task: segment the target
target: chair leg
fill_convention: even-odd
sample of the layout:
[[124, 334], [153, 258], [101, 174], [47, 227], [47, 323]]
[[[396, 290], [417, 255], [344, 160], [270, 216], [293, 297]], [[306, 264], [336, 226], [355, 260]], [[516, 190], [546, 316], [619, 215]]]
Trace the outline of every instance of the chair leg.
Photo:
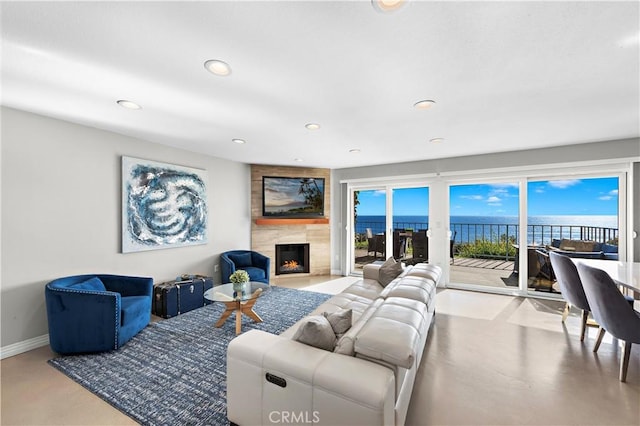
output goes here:
[[589, 311], [583, 309], [582, 316], [581, 334], [580, 341], [583, 342], [584, 340], [585, 334], [587, 326], [587, 322], [589, 314]]
[[630, 356], [631, 348], [633, 343], [629, 341], [625, 341], [624, 345], [624, 349], [621, 354], [620, 367], [620, 371], [619, 378], [621, 382], [625, 382], [626, 380], [627, 373]]
[[594, 353], [598, 351], [599, 347], [606, 332], [606, 330], [602, 327], [600, 327], [599, 330], [598, 334], [593, 350]]
[[564, 323], [569, 314], [570, 310], [570, 306], [571, 306], [569, 302], [566, 302], [562, 317], [562, 322]]

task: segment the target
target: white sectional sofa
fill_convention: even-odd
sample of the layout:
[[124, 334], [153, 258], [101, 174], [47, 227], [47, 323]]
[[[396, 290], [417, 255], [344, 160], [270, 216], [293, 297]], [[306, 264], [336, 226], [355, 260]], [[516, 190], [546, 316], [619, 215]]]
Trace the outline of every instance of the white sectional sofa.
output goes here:
[[333, 352], [317, 348], [292, 339], [302, 320], [279, 336], [253, 329], [230, 341], [227, 354], [227, 416], [231, 422], [241, 426], [277, 424], [283, 423], [333, 425], [404, 425], [414, 382], [435, 310], [435, 292], [442, 272], [439, 267], [423, 263], [405, 268], [403, 272], [385, 287], [378, 282], [380, 265], [365, 265], [363, 278], [318, 307], [311, 315], [351, 308], [353, 312], [352, 326], [338, 341]]

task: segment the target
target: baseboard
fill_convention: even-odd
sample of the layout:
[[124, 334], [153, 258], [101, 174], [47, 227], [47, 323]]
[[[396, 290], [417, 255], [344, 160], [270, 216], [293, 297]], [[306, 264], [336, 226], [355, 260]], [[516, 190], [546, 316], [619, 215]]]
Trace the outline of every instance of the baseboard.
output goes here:
[[0, 359], [2, 359], [17, 355], [49, 344], [49, 334], [44, 335], [40, 336], [23, 341], [0, 348]]

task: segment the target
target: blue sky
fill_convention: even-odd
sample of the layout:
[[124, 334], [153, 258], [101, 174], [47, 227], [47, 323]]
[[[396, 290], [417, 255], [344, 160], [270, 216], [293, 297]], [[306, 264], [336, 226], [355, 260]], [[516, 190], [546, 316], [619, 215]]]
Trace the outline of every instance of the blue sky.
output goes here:
[[[395, 189], [393, 193], [394, 205], [394, 215], [398, 215], [407, 216], [411, 215], [420, 216], [427, 216], [429, 207], [428, 202], [428, 188], [425, 187], [421, 188], [409, 188]], [[367, 191], [360, 191], [359, 196], [360, 203], [357, 209], [358, 215], [368, 216], [377, 215], [385, 215], [386, 198], [386, 194], [384, 190], [380, 191], [369, 190]]]
[[[555, 215], [618, 215], [618, 177], [609, 178], [573, 179], [529, 182], [528, 187], [528, 216]], [[519, 195], [518, 186], [514, 184], [481, 184], [452, 186], [450, 190], [450, 214], [457, 216], [518, 216]], [[394, 215], [415, 215], [424, 216], [428, 214], [428, 188], [409, 188], [394, 190]], [[360, 191], [359, 198], [358, 215], [385, 215], [385, 191]]]
[[562, 180], [530, 182], [528, 186], [528, 202], [529, 216], [550, 215], [618, 215], [618, 177], [604, 178]]

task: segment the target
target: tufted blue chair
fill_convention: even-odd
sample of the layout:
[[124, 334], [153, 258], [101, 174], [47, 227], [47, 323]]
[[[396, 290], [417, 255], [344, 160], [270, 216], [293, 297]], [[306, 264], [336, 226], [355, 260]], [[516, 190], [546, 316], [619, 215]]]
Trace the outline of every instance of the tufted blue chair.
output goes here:
[[254, 251], [246, 250], [235, 250], [225, 252], [221, 254], [221, 275], [222, 283], [230, 283], [229, 276], [238, 269], [245, 270], [249, 275], [251, 281], [257, 281], [269, 284], [270, 274], [270, 258]]
[[50, 345], [53, 351], [63, 354], [99, 352], [118, 349], [148, 324], [151, 317], [151, 305], [153, 289], [153, 278], [106, 275], [79, 275], [60, 278], [48, 283], [45, 288], [45, 296], [48, 320]]

